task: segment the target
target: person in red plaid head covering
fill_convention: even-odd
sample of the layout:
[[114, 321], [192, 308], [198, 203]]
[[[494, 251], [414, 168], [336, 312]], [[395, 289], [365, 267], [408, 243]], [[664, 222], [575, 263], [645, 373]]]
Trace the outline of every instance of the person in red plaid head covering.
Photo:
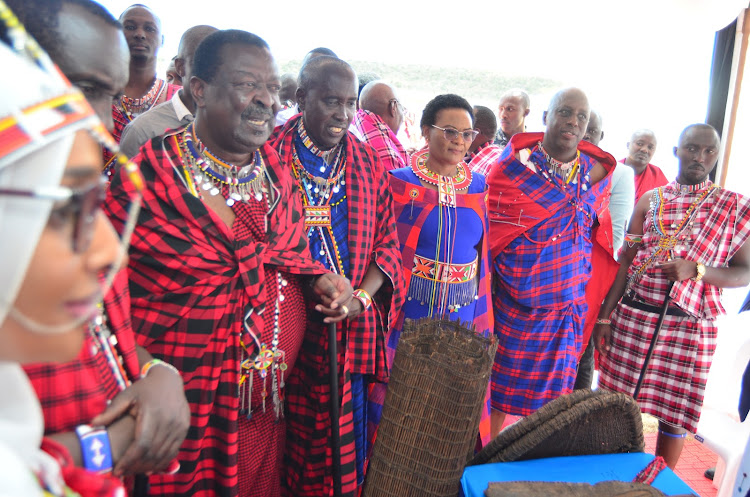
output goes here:
[[[137, 157], [145, 179], [143, 206], [135, 229], [129, 257], [132, 320], [138, 341], [154, 355], [171, 363], [182, 373], [192, 416], [191, 428], [179, 454], [180, 470], [176, 475], [152, 475], [150, 495], [189, 496], [277, 496], [281, 493], [282, 455], [286, 430], [285, 413], [294, 414], [299, 401], [288, 390], [300, 356], [303, 340], [318, 330], [307, 327], [305, 299], [317, 301], [316, 309], [326, 315], [325, 323], [345, 319], [351, 303], [351, 287], [343, 277], [330, 273], [310, 257], [299, 203], [288, 168], [282, 167], [277, 154], [267, 143], [279, 106], [279, 72], [266, 42], [253, 34], [233, 29], [209, 34], [196, 50], [190, 85], [196, 105], [195, 121], [148, 142]], [[105, 208], [117, 229], [123, 228], [129, 190], [119, 170], [113, 177]], [[317, 355], [310, 361], [326, 361]]]
[[601, 308], [594, 332], [594, 341], [600, 353], [600, 388], [633, 394], [663, 305], [670, 300], [637, 400], [642, 410], [660, 419], [656, 454], [663, 457], [672, 469], [677, 464], [687, 431], [695, 433], [700, 415], [711, 359], [715, 350], [717, 333], [716, 318], [725, 312], [720, 300], [722, 288], [742, 287], [750, 284], [750, 245], [745, 242], [750, 234], [750, 199], [715, 185], [708, 178], [717, 162], [720, 144], [718, 133], [708, 124], [694, 124], [684, 129], [673, 152], [680, 162], [677, 179], [644, 195], [636, 205], [626, 236], [617, 277]]
[[[342, 447], [342, 494], [351, 494], [364, 479], [367, 416], [366, 403], [368, 384], [375, 378], [386, 374], [384, 335], [398, 313], [404, 290], [400, 254], [391, 197], [383, 166], [372, 148], [360, 142], [348, 129], [356, 111], [357, 78], [350, 66], [342, 60], [326, 55], [309, 61], [301, 70], [297, 99], [302, 115], [290, 119], [278, 133], [273, 145], [295, 178], [304, 210], [305, 228], [312, 256], [329, 269], [348, 278], [355, 288], [356, 299], [348, 308], [348, 320], [339, 327], [338, 333], [346, 345], [340, 351], [339, 358], [345, 417], [353, 429], [354, 440]], [[299, 393], [301, 414], [288, 419], [298, 429], [290, 430], [287, 446], [287, 478], [292, 495], [328, 495], [331, 487], [331, 462], [326, 440], [331, 436], [326, 405], [327, 390], [315, 386], [313, 379], [329, 375], [326, 362], [313, 362], [314, 354], [300, 359], [299, 377], [290, 379], [290, 389]], [[327, 343], [318, 339], [305, 341], [305, 349], [327, 353]]]

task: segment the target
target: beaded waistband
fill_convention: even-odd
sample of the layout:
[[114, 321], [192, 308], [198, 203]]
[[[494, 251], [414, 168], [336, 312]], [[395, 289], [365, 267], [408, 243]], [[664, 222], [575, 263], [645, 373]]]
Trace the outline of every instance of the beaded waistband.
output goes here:
[[414, 265], [412, 271], [412, 275], [422, 278], [434, 281], [452, 284], [453, 283], [464, 283], [472, 280], [477, 276], [478, 262], [478, 258], [469, 263], [463, 264], [453, 264], [437, 261], [416, 255], [414, 257]]

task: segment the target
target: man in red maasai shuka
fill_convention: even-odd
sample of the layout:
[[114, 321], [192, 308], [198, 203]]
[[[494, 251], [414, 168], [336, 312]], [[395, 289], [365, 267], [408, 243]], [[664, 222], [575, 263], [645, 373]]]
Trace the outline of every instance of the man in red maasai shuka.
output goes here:
[[[368, 386], [375, 377], [381, 381], [387, 376], [384, 339], [389, 327], [393, 325], [404, 297], [404, 286], [392, 198], [381, 162], [371, 147], [360, 142], [348, 129], [356, 108], [357, 86], [355, 73], [345, 61], [331, 57], [317, 57], [306, 64], [301, 71], [297, 98], [302, 114], [292, 118], [280, 129], [272, 143], [296, 180], [305, 211], [305, 229], [312, 256], [326, 267], [350, 280], [359, 299], [349, 306], [349, 319], [337, 329], [347, 347], [340, 351], [340, 376], [348, 401], [344, 412], [352, 414], [355, 438], [354, 453], [342, 453], [343, 493], [354, 492], [356, 483], [364, 482], [367, 414], [366, 403]], [[299, 412], [289, 416], [290, 431], [287, 442], [286, 469], [290, 492], [296, 496], [329, 495], [331, 484], [331, 457], [326, 452], [327, 446], [314, 444], [315, 438], [330, 438], [330, 424], [325, 391], [316, 386], [315, 378], [326, 378], [329, 370], [326, 362], [311, 360], [312, 355], [299, 358], [299, 376], [290, 379], [288, 391], [300, 394]], [[310, 333], [303, 348], [327, 354], [327, 344]]]
[[[143, 206], [132, 238], [129, 265], [133, 325], [140, 343], [156, 356], [165, 359], [181, 370], [192, 415], [191, 428], [179, 456], [181, 467], [177, 475], [155, 475], [150, 478], [151, 495], [206, 496], [280, 496], [285, 433], [284, 408], [293, 413], [300, 400], [286, 395], [286, 384], [295, 373], [295, 365], [305, 335], [314, 332], [307, 324], [304, 294], [318, 302], [314, 308], [326, 315], [325, 322], [343, 320], [351, 303], [351, 287], [344, 278], [328, 272], [310, 256], [303, 230], [299, 197], [293, 194], [292, 178], [267, 142], [278, 110], [279, 71], [265, 41], [254, 35], [237, 29], [211, 33], [196, 50], [191, 88], [197, 107], [194, 123], [148, 142], [137, 157], [145, 180]], [[127, 186], [115, 173], [106, 206], [113, 223], [121, 230], [125, 215]], [[352, 445], [351, 416], [342, 416], [342, 445]], [[321, 321], [320, 314], [311, 309], [311, 316]], [[316, 440], [324, 448], [329, 440]]]

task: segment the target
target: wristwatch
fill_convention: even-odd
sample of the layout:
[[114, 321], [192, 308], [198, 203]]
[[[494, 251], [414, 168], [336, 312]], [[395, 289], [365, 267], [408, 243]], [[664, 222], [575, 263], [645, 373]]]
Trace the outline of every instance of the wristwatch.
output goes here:
[[706, 271], [706, 267], [704, 264], [700, 263], [696, 263], [696, 276], [690, 279], [695, 282], [699, 282], [703, 277], [704, 276]]

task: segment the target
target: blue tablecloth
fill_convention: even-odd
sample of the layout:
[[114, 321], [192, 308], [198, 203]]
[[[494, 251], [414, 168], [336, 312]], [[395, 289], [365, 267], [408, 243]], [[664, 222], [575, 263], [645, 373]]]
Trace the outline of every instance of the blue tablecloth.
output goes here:
[[[469, 467], [465, 469], [461, 482], [462, 495], [466, 497], [482, 497], [490, 482], [513, 481], [557, 481], [577, 483], [596, 483], [609, 480], [630, 481], [655, 458], [652, 454], [638, 453], [560, 457], [503, 463], [494, 463]], [[652, 485], [668, 495], [697, 494], [670, 469], [666, 468], [657, 477]]]

